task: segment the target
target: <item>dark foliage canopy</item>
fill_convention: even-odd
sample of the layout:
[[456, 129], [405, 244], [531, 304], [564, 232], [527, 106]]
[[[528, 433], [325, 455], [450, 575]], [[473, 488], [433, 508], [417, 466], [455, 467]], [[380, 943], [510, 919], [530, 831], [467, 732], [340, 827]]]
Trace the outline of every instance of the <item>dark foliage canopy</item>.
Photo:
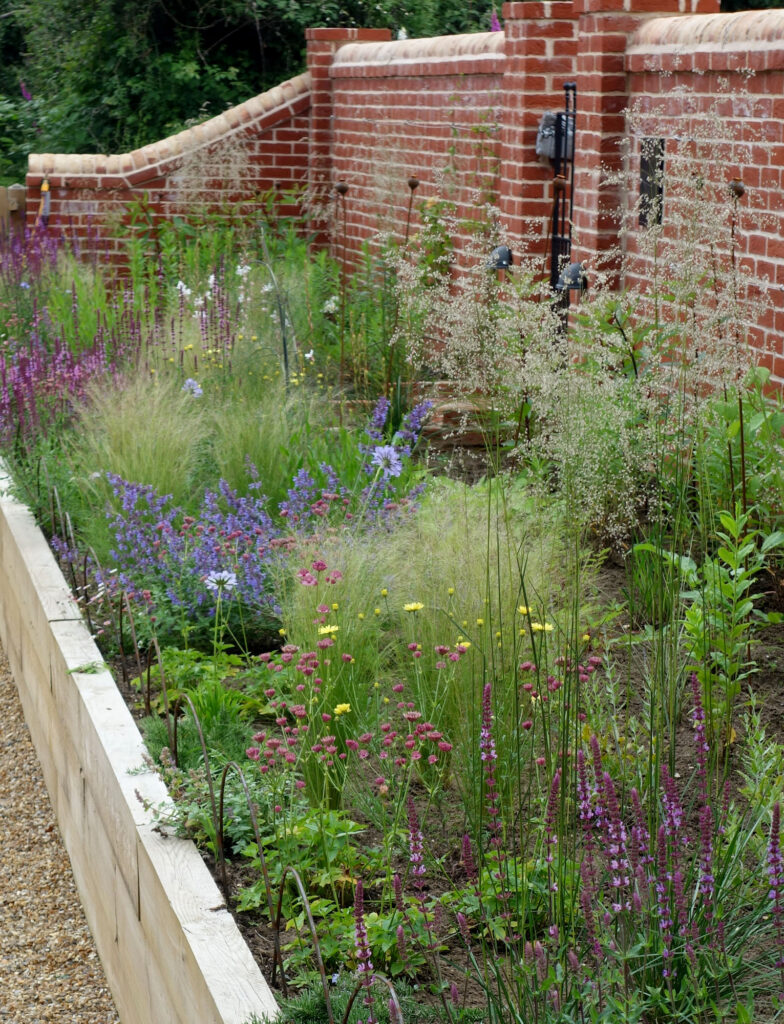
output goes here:
[[493, 0], [327, 0], [117, 0], [0, 0], [0, 182], [23, 178], [27, 152], [121, 152], [157, 140], [193, 122], [218, 113], [304, 70], [305, 28], [313, 26], [347, 26], [403, 28], [410, 37], [489, 29]]

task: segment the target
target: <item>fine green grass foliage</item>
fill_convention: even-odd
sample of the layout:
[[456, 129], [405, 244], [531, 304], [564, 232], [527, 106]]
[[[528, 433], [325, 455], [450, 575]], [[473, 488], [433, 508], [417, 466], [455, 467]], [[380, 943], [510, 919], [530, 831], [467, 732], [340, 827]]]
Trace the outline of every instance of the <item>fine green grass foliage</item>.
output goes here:
[[[293, 478], [306, 460], [313, 465], [342, 451], [356, 462], [356, 444], [333, 447], [315, 425], [327, 415], [320, 396], [296, 390], [281, 402], [270, 401], [266, 388], [246, 388], [238, 393], [214, 380], [205, 380], [196, 393], [183, 383], [181, 374], [146, 374], [125, 376], [93, 390], [78, 411], [73, 430], [67, 435], [51, 469], [59, 474], [58, 461], [68, 466], [72, 518], [102, 562], [106, 558], [108, 539], [105, 524], [92, 513], [111, 504], [111, 489], [105, 474], [115, 474], [126, 480], [145, 483], [186, 511], [194, 511], [206, 490], [221, 481], [244, 494], [252, 480], [250, 469], [253, 465], [272, 508], [285, 499]], [[338, 461], [335, 469], [342, 473], [346, 466]]]
[[[391, 657], [386, 648], [393, 643], [407, 650], [408, 643], [416, 643], [427, 656], [441, 643], [452, 647], [460, 638], [468, 646], [487, 648], [488, 656], [498, 661], [501, 671], [511, 671], [520, 617], [517, 611], [525, 587], [532, 603], [544, 610], [561, 600], [562, 551], [552, 532], [548, 532], [549, 513], [532, 502], [510, 481], [499, 479], [474, 488], [444, 480], [430, 486], [417, 516], [399, 524], [393, 532], [314, 538], [300, 553], [303, 564], [314, 556], [322, 557], [332, 569], [339, 569], [343, 579], [331, 588], [287, 587], [282, 602], [282, 617], [287, 637], [296, 641], [312, 632], [317, 604], [328, 604], [327, 618], [339, 620], [340, 642], [353, 652], [359, 678], [375, 676]], [[442, 704], [440, 693], [429, 696], [431, 682], [417, 684], [407, 656], [394, 670], [411, 676], [416, 698], [426, 701], [425, 714], [449, 714], [459, 721], [466, 708], [453, 704], [456, 694]], [[368, 631], [367, 651], [353, 649]], [[331, 615], [333, 600], [340, 605]]]

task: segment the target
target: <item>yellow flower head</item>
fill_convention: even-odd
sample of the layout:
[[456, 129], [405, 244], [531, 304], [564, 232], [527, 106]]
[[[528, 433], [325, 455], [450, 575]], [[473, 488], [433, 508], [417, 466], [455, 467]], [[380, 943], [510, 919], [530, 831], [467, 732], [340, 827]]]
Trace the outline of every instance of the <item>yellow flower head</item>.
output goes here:
[[382, 597], [386, 597], [388, 596], [388, 592], [387, 588], [383, 588], [381, 591], [381, 595]]
[[419, 602], [411, 602], [404, 605], [404, 611], [409, 612], [416, 612], [420, 610], [424, 607], [423, 603]]
[[453, 587], [449, 587], [447, 591], [447, 592], [449, 596], [453, 596], [455, 592], [455, 588]]
[[531, 610], [528, 606], [524, 605], [520, 605], [518, 608], [518, 612], [522, 615], [529, 615]]
[[334, 709], [334, 715], [338, 717], [351, 712], [351, 707], [349, 703], [339, 703]]
[[318, 629], [318, 635], [327, 635], [336, 633], [339, 629], [338, 625], [327, 624], [329, 625], [320, 626]]
[[552, 632], [554, 628], [552, 624], [547, 622], [543, 623], [535, 622], [531, 622], [530, 625], [531, 630], [535, 632]]

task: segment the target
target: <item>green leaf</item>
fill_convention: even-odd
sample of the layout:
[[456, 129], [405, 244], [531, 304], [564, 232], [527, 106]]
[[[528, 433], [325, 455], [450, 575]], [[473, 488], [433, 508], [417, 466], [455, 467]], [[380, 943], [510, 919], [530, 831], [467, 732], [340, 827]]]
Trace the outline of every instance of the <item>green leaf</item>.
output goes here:
[[784, 531], [776, 531], [768, 535], [767, 535], [760, 546], [760, 550], [761, 554], [764, 554], [776, 547], [778, 547], [784, 544]]
[[743, 1003], [739, 1003], [735, 1006], [738, 1024], [753, 1024], [753, 1019], [750, 1011]]
[[743, 527], [743, 522], [746, 517], [735, 518], [728, 511], [719, 512], [719, 518], [723, 527], [730, 535], [733, 539], [737, 540]]

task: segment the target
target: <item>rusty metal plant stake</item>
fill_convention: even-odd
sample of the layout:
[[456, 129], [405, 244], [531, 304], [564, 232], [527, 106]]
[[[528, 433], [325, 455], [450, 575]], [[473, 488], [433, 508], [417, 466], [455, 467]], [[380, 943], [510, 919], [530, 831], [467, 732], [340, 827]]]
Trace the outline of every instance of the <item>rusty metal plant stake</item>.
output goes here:
[[[736, 230], [738, 218], [738, 201], [745, 193], [745, 187], [741, 179], [733, 178], [729, 185], [729, 190], [732, 197], [731, 240], [732, 291], [734, 322], [733, 329], [736, 354], [740, 343], [738, 333], [736, 313], [737, 307], [736, 239]], [[744, 416], [742, 390], [739, 384], [736, 362], [736, 384], [738, 404], [739, 424], [739, 438], [741, 465], [740, 469], [741, 477], [741, 495], [743, 516], [747, 516], [748, 510], [746, 468], [746, 456], [744, 430]]]
[[339, 366], [338, 384], [339, 396], [339, 425], [342, 426], [343, 420], [343, 397], [346, 312], [347, 264], [347, 233], [346, 202], [345, 198], [349, 188], [348, 184], [341, 180], [335, 185], [342, 221], [340, 280], [341, 295], [340, 302]]
[[[313, 943], [317, 966], [321, 979], [325, 1000], [329, 1024], [334, 1024], [334, 1015], [329, 994], [329, 987], [321, 953], [317, 930], [308, 898], [299, 873], [290, 865], [286, 865], [283, 870], [278, 898], [277, 911], [274, 921], [275, 933], [279, 932], [283, 897], [285, 889], [284, 883], [287, 874], [291, 874], [299, 891]], [[275, 980], [275, 967], [273, 966], [272, 984]], [[281, 963], [281, 975], [283, 975], [283, 968]]]
[[[404, 1024], [402, 1011], [396, 991], [391, 981], [382, 974], [372, 973], [370, 980], [370, 984], [377, 982], [381, 983], [387, 986], [390, 994], [390, 1000], [394, 1014], [390, 1014], [393, 1024]], [[363, 982], [359, 981], [354, 990], [347, 1005], [341, 1024], [347, 1024], [349, 1015], [354, 1002], [357, 996], [363, 987]]]
[[[221, 885], [226, 903], [229, 899], [229, 891], [223, 844], [223, 831], [218, 817], [218, 813], [208, 754], [200, 721], [190, 697], [184, 693], [176, 699], [173, 710], [174, 724], [172, 750], [175, 766], [178, 766], [177, 737], [178, 712], [182, 701], [187, 702], [197, 729], [204, 760], [204, 767], [210, 798], [212, 822], [215, 835], [216, 859], [219, 868]], [[168, 721], [168, 698], [167, 701], [167, 723]]]
[[407, 183], [410, 191], [406, 222], [405, 236], [405, 240], [404, 244], [408, 245], [411, 216], [414, 194], [420, 183], [418, 178], [412, 174], [408, 179]]
[[[123, 590], [121, 596], [119, 614], [120, 653], [123, 666], [123, 678], [127, 683], [127, 676], [124, 661], [124, 643], [122, 623], [123, 619], [123, 609], [125, 609], [128, 618], [139, 680], [143, 679], [144, 671], [141, 664], [141, 659], [132, 610], [127, 592]], [[146, 691], [145, 710], [148, 717], [151, 713], [149, 678]]]
[[288, 988], [285, 976], [281, 949], [279, 928], [275, 920], [272, 895], [271, 883], [261, 841], [255, 805], [252, 800], [247, 783], [241, 768], [236, 762], [230, 761], [224, 767], [222, 772], [219, 795], [219, 812], [221, 843], [221, 848], [225, 849], [225, 838], [223, 830], [224, 818], [224, 800], [226, 780], [231, 769], [236, 770], [242, 785], [251, 820], [260, 862], [270, 920], [273, 930], [274, 957], [272, 981], [274, 985], [276, 965], [280, 965], [281, 985], [284, 997], [288, 997]]

